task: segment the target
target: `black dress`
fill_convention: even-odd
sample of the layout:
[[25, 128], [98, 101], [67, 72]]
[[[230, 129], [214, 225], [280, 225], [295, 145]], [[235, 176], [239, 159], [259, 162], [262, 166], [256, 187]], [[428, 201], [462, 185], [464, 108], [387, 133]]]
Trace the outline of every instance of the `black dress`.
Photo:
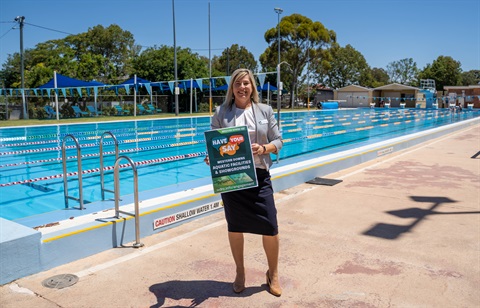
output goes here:
[[225, 215], [227, 222], [229, 232], [234, 232], [249, 233], [274, 236], [278, 234], [277, 213], [274, 200], [273, 191], [270, 174], [268, 170], [257, 168], [256, 170], [258, 183], [257, 187], [230, 192], [220, 194], [224, 204]]

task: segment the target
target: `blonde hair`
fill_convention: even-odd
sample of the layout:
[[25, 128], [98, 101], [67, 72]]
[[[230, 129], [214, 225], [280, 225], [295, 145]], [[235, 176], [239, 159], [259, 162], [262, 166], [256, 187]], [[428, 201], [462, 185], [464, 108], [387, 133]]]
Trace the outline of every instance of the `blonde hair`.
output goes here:
[[247, 74], [252, 87], [251, 100], [254, 104], [259, 102], [259, 94], [257, 88], [257, 87], [253, 73], [249, 70], [244, 68], [241, 68], [236, 70], [232, 73], [227, 92], [226, 97], [224, 104], [231, 107], [234, 103], [233, 86], [237, 80], [244, 78]]

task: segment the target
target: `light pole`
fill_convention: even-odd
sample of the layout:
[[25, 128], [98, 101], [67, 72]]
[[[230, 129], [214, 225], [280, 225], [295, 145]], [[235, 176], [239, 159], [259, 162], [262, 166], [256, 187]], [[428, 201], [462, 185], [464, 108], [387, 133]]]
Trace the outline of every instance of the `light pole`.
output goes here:
[[211, 44], [210, 17], [210, 0], [208, 3], [208, 33], [209, 41], [208, 39], [209, 49], [209, 113], [211, 116], [212, 112], [213, 105], [212, 98], [212, 70], [211, 51]]
[[278, 15], [277, 27], [278, 29], [278, 55], [277, 76], [277, 116], [278, 126], [280, 130], [280, 120], [281, 100], [281, 89], [280, 68], [281, 61], [280, 48], [280, 25], [279, 27], [280, 19], [280, 15], [283, 11], [283, 9], [279, 8], [274, 8], [274, 10]]
[[177, 60], [176, 41], [175, 20], [175, 9], [174, 0], [172, 0], [172, 4], [173, 24], [173, 30], [174, 50], [174, 78], [175, 80], [174, 85], [175, 105], [175, 115], [178, 116], [179, 114], [179, 105], [178, 101], [179, 89], [177, 85], [177, 78], [178, 80], [177, 73]]
[[[308, 64], [307, 69], [307, 109], [309, 112], [310, 108], [310, 83], [309, 85], [310, 80], [309, 78], [310, 60], [309, 55], [310, 43], [308, 44], [307, 55]], [[309, 43], [309, 34], [308, 32], [307, 40]]]
[[28, 111], [26, 107], [26, 102], [24, 84], [24, 58], [23, 37], [23, 30], [25, 17], [23, 16], [17, 16], [14, 20], [19, 23], [20, 31], [20, 50], [21, 66], [20, 71], [21, 69], [21, 89], [22, 93], [23, 111], [23, 116], [24, 120], [29, 118], [28, 113]]

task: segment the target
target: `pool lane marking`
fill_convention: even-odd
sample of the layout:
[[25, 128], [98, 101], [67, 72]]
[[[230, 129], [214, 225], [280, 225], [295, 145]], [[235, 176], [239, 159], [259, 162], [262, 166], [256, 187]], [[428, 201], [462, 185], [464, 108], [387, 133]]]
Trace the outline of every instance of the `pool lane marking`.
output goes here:
[[[207, 152], [199, 152], [172, 156], [135, 162], [135, 166], [141, 166], [153, 164], [160, 163], [175, 161], [185, 159], [198, 157], [202, 156], [207, 155]], [[9, 182], [10, 183], [1, 183], [0, 187], [5, 187], [35, 182], [48, 180], [53, 179], [62, 178], [65, 176], [62, 174], [53, 175], [47, 176], [31, 179]], [[100, 172], [101, 168], [95, 168], [93, 169], [83, 170], [80, 174], [88, 174]], [[78, 175], [78, 171], [65, 173], [67, 177], [69, 177]], [[130, 167], [130, 163], [126, 163], [124, 164], [120, 164], [119, 167], [121, 169], [125, 168]], [[108, 166], [103, 168], [104, 171], [114, 170], [115, 166]]]

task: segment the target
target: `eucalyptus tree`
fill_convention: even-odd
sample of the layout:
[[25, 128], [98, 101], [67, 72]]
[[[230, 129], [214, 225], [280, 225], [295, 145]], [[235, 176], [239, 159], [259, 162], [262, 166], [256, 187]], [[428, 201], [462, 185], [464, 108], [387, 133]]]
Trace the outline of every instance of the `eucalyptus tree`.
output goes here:
[[[315, 65], [321, 63], [330, 61], [328, 49], [336, 40], [336, 36], [335, 32], [324, 27], [322, 23], [310, 19], [300, 14], [291, 14], [293, 15], [283, 17], [278, 25], [280, 30], [280, 46], [281, 60], [289, 64], [280, 65], [282, 81], [284, 81], [285, 87], [289, 89], [290, 93], [294, 93], [300, 76], [303, 74], [308, 64]], [[260, 55], [260, 61], [264, 71], [275, 71], [278, 64], [278, 28], [271, 28], [266, 31], [264, 36], [266, 41], [269, 45], [262, 55]], [[290, 102], [293, 108], [293, 94]], [[275, 83], [273, 79], [269, 81]]]
[[[163, 45], [159, 47], [155, 46], [145, 50], [137, 57], [132, 62], [132, 69], [137, 75], [151, 81], [173, 81], [175, 76], [174, 69], [174, 47]], [[208, 76], [208, 59], [192, 52], [190, 48], [185, 48], [177, 47], [177, 74], [178, 80], [183, 80], [193, 78], [202, 78]]]
[[390, 62], [387, 66], [387, 73], [391, 82], [399, 83], [401, 84], [414, 86], [419, 84], [418, 77], [419, 70], [418, 69], [415, 61], [411, 58], [407, 58], [396, 61]]
[[238, 44], [234, 44], [229, 47], [225, 49], [220, 56], [214, 56], [212, 60], [212, 67], [218, 72], [223, 72], [223, 75], [230, 75], [235, 69], [240, 68], [246, 68], [254, 72], [258, 71], [257, 70], [257, 62], [253, 54], [247, 50], [244, 46], [239, 46]]
[[345, 47], [341, 47], [337, 44], [334, 44], [330, 50], [331, 56], [331, 61], [327, 63], [325, 62], [316, 66], [316, 70], [319, 82], [332, 88], [341, 88], [350, 85], [372, 86], [373, 79], [369, 65], [362, 54], [356, 50], [349, 44]]

